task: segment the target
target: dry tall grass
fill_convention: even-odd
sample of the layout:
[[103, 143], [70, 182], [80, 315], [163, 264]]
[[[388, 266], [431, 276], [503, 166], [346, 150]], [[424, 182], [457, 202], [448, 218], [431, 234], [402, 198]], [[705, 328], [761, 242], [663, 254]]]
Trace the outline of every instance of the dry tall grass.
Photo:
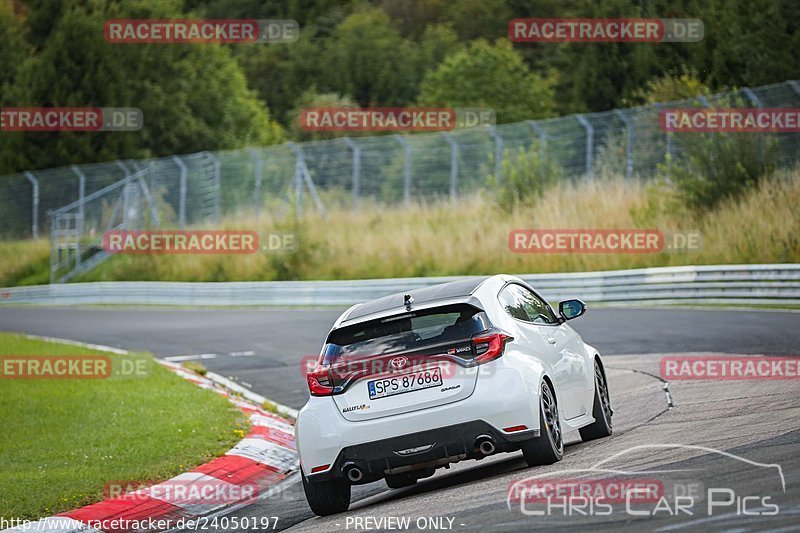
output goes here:
[[[800, 170], [776, 176], [735, 201], [729, 201], [706, 213], [692, 213], [676, 203], [664, 186], [643, 184], [618, 178], [555, 186], [530, 205], [517, 207], [511, 212], [502, 212], [492, 200], [476, 196], [430, 205], [418, 204], [410, 207], [364, 206], [357, 212], [342, 210], [331, 211], [326, 218], [310, 213], [299, 228], [264, 214], [255, 228], [262, 234], [277, 231], [298, 231], [299, 245], [295, 252], [263, 252], [253, 255], [117, 256], [85, 276], [81, 280], [168, 280], [205, 281], [295, 279], [357, 279], [364, 278], [509, 273], [566, 272], [690, 264], [796, 262], [800, 259]], [[640, 254], [519, 254], [508, 250], [508, 235], [510, 230], [536, 228], [699, 230], [704, 240], [699, 252]], [[16, 243], [13, 254], [3, 253], [0, 263], [0, 279], [5, 279], [31, 256], [47, 250], [36, 244], [34, 251], [19, 252], [26, 247]], [[253, 229], [252, 217], [244, 213], [225, 220], [225, 228]]]
[[0, 241], [0, 286], [10, 286], [20, 284], [40, 284], [49, 282], [50, 242], [45, 239], [6, 242]]

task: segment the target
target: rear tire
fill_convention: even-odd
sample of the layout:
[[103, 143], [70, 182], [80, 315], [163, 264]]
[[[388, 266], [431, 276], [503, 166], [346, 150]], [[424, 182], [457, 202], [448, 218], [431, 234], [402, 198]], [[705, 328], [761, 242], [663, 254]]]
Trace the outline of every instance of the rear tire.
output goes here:
[[610, 399], [607, 382], [603, 370], [598, 362], [595, 360], [595, 391], [593, 405], [593, 415], [595, 422], [578, 430], [583, 441], [588, 441], [609, 436], [612, 434], [612, 425], [611, 418], [613, 411], [611, 408]]
[[351, 496], [351, 487], [350, 483], [342, 479], [334, 479], [318, 482], [310, 482], [303, 474], [302, 478], [305, 495], [310, 508], [317, 516], [325, 516], [346, 511], [349, 507]]
[[389, 488], [394, 489], [402, 488], [414, 485], [417, 481], [417, 477], [413, 477], [403, 474], [397, 474], [395, 475], [387, 474], [385, 478], [385, 482]]
[[560, 419], [554, 392], [546, 380], [542, 385], [539, 404], [540, 414], [540, 436], [521, 443], [521, 449], [527, 465], [531, 467], [552, 464], [559, 461], [563, 458], [563, 437], [561, 432]]

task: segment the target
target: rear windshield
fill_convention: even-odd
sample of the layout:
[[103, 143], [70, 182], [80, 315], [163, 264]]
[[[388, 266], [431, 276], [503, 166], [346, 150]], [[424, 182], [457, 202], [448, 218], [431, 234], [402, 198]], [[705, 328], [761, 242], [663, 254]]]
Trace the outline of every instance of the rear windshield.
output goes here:
[[332, 331], [323, 350], [322, 360], [323, 364], [330, 364], [342, 358], [348, 359], [419, 350], [439, 344], [466, 339], [491, 327], [485, 313], [479, 309], [467, 304], [456, 304], [392, 316], [341, 328]]

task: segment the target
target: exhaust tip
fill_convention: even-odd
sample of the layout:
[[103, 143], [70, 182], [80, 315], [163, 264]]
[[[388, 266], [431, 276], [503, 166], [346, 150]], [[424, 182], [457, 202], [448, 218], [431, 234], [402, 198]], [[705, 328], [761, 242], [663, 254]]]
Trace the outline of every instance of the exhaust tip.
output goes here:
[[348, 479], [352, 482], [356, 482], [360, 481], [363, 477], [363, 473], [360, 468], [355, 465], [351, 464], [346, 466], [344, 470]]
[[476, 439], [475, 446], [476, 449], [485, 456], [493, 454], [495, 452], [496, 448], [495, 444], [493, 440], [490, 436], [481, 436]]

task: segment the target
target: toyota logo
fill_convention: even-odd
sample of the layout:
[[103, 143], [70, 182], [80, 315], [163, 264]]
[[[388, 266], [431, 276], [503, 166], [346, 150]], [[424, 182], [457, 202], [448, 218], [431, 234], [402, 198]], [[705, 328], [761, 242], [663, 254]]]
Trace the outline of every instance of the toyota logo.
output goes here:
[[392, 358], [390, 361], [390, 365], [394, 368], [396, 369], [400, 369], [404, 367], [408, 364], [408, 360], [407, 357], [403, 356], [399, 356], [399, 357]]

